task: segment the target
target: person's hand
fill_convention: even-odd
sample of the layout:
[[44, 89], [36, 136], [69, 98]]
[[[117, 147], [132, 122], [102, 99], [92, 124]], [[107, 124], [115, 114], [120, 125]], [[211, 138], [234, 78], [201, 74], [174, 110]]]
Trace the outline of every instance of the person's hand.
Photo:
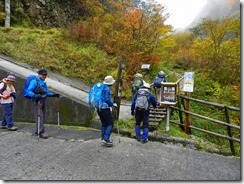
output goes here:
[[132, 116], [134, 116], [134, 110], [132, 110], [131, 113]]
[[40, 94], [36, 94], [32, 97], [36, 100], [40, 100], [42, 97]]
[[54, 97], [59, 97], [61, 95], [57, 93], [55, 93], [51, 96]]
[[17, 93], [14, 92], [10, 93], [10, 96], [14, 98], [15, 100], [16, 98], [16, 94]]
[[117, 107], [117, 104], [115, 103], [113, 103], [113, 107]]
[[0, 97], [6, 99], [10, 97], [10, 95], [3, 95]]

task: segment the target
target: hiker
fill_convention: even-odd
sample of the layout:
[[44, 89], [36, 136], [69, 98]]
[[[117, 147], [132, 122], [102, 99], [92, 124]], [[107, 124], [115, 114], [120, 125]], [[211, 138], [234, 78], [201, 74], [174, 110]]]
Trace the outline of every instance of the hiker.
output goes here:
[[133, 97], [134, 95], [143, 84], [145, 81], [143, 81], [143, 75], [139, 73], [136, 73], [134, 76], [134, 78], [132, 82], [131, 83], [131, 88], [133, 96], [132, 94]]
[[16, 92], [14, 87], [13, 84], [13, 82], [17, 81], [15, 80], [15, 76], [11, 75], [8, 75], [7, 78], [5, 78], [1, 81], [0, 86], [0, 101], [2, 105], [3, 111], [3, 118], [1, 124], [1, 129], [7, 129], [10, 131], [15, 131], [19, 128], [15, 126], [14, 127], [14, 123], [12, 115], [13, 109], [13, 105], [16, 98]]
[[[149, 124], [150, 105], [152, 104], [155, 109], [157, 105], [156, 97], [155, 99], [154, 95], [148, 90], [150, 89], [150, 85], [148, 83], [144, 83], [144, 84], [133, 97], [132, 103], [131, 106], [131, 115], [133, 116], [135, 115], [136, 122], [135, 125], [135, 133], [137, 141], [144, 143], [146, 143], [148, 142]], [[142, 121], [143, 123], [143, 132], [141, 135], [140, 125]]]
[[160, 91], [162, 84], [162, 82], [167, 82], [167, 80], [164, 72], [162, 71], [160, 71], [155, 77], [153, 82], [153, 86], [155, 93], [157, 97], [157, 100], [160, 101]]
[[[45, 110], [46, 112], [45, 103], [46, 97], [59, 97], [59, 95], [58, 93], [54, 93], [48, 90], [47, 84], [46, 84], [45, 80], [47, 76], [47, 71], [44, 69], [40, 69], [38, 72], [38, 76], [37, 76], [29, 82], [28, 86], [25, 86], [24, 92], [24, 96], [27, 98], [31, 98], [34, 105], [34, 115], [36, 123], [35, 134], [40, 136], [40, 138], [46, 139], [48, 138], [48, 134], [45, 131], [45, 126], [44, 128], [45, 120]], [[40, 110], [40, 123], [39, 128], [41, 129], [38, 129], [38, 110]], [[39, 107], [40, 109], [37, 108]]]
[[110, 107], [117, 107], [117, 104], [112, 102], [110, 95], [110, 91], [111, 91], [110, 87], [114, 84], [115, 80], [112, 76], [106, 76], [103, 82], [96, 83], [91, 89], [89, 93], [89, 98], [88, 102], [91, 106], [92, 108], [96, 110], [101, 122], [101, 134], [102, 144], [105, 146], [109, 147], [113, 146], [113, 144], [110, 139], [114, 125], [114, 121], [112, 115], [112, 111], [111, 113]]

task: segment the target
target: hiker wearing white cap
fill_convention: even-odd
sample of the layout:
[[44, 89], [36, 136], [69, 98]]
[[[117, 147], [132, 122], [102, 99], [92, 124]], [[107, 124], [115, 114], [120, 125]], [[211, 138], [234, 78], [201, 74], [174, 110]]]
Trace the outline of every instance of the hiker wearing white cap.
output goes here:
[[11, 131], [16, 131], [18, 128], [14, 126], [14, 123], [12, 115], [13, 107], [14, 100], [16, 99], [16, 92], [14, 87], [13, 84], [13, 82], [17, 81], [15, 80], [15, 76], [11, 75], [8, 75], [6, 79], [5, 77], [0, 83], [0, 101], [2, 105], [3, 111], [3, 118], [1, 124], [1, 129], [7, 129]]
[[[135, 125], [135, 129], [136, 139], [140, 142], [144, 143], [148, 142], [149, 124], [150, 105], [152, 104], [155, 109], [157, 105], [156, 97], [155, 99], [154, 95], [148, 90], [150, 89], [150, 85], [148, 83], [144, 83], [142, 87], [137, 91], [133, 97], [132, 103], [131, 106], [131, 115], [133, 116], [135, 115], [136, 122]], [[140, 125], [142, 121], [143, 123], [143, 132], [141, 135]]]
[[112, 102], [110, 91], [111, 91], [110, 87], [114, 84], [115, 81], [113, 77], [109, 75], [105, 77], [103, 82], [96, 83], [91, 89], [89, 93], [88, 102], [92, 108], [96, 110], [98, 114], [101, 121], [101, 134], [102, 144], [108, 147], [112, 146], [113, 145], [110, 139], [114, 125], [114, 121], [112, 117], [112, 113], [111, 112], [110, 107], [117, 107], [117, 104]]

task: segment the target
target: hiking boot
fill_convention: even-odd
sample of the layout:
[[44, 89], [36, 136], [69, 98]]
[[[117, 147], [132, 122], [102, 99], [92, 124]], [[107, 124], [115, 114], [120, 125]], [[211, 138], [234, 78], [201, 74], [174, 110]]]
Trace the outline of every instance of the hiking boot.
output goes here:
[[142, 140], [141, 142], [144, 144], [148, 142], [148, 140]]
[[140, 142], [143, 140], [140, 138], [136, 138], [137, 141]]
[[42, 133], [40, 133], [39, 137], [45, 139], [49, 138], [48, 137], [48, 134], [44, 132]]
[[10, 131], [15, 131], [19, 128], [14, 126], [10, 128], [7, 129]]
[[8, 127], [6, 126], [0, 126], [1, 129], [8, 129]]
[[114, 144], [110, 141], [106, 142], [108, 141], [102, 140], [102, 145], [103, 145], [107, 147], [112, 147], [113, 145]]

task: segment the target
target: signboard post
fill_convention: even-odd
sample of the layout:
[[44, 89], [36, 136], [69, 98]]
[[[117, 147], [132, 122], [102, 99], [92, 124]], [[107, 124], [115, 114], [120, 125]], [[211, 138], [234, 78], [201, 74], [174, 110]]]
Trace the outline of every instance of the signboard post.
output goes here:
[[[184, 77], [184, 82], [183, 91], [186, 92], [186, 96], [189, 97], [190, 97], [190, 92], [193, 92], [194, 82], [194, 72], [185, 72]], [[189, 115], [190, 114], [186, 113], [185, 120], [185, 133], [188, 134], [189, 126]], [[189, 111], [190, 109], [189, 99], [188, 101], [187, 99], [186, 104], [186, 111]]]
[[164, 83], [163, 81], [160, 91], [160, 103], [166, 105], [167, 114], [166, 121], [166, 131], [169, 131], [170, 127], [169, 121], [170, 117], [170, 105], [176, 105], [177, 101], [176, 99], [177, 93], [177, 84], [175, 83], [170, 83], [168, 82]]

